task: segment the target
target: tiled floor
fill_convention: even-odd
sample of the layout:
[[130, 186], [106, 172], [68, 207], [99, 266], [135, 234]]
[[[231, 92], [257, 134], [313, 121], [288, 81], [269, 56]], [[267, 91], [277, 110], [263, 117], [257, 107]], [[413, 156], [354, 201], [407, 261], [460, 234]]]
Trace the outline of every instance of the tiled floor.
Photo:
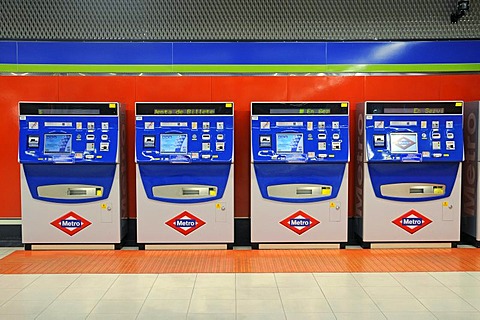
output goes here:
[[[0, 275], [0, 319], [189, 319], [359, 319], [480, 319], [480, 272], [408, 272], [404, 273], [218, 273], [136, 274], [34, 274]], [[0, 248], [0, 258], [10, 253], [12, 249]]]

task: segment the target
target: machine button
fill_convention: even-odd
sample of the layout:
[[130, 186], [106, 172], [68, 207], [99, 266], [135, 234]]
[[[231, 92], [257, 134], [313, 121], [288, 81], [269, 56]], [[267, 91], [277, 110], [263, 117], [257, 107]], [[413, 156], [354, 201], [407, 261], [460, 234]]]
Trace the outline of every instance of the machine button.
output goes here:
[[28, 138], [28, 148], [38, 148], [39, 146], [39, 140], [40, 140], [39, 136], [35, 135], [29, 135]]
[[144, 124], [144, 127], [146, 130], [150, 129], [154, 129], [154, 122], [147, 122], [147, 120]]
[[217, 130], [223, 130], [224, 128], [224, 122], [217, 122], [216, 126]]
[[320, 158], [326, 158], [327, 156], [327, 154], [318, 154], [317, 157]]
[[89, 151], [94, 151], [95, 149], [95, 143], [91, 142], [90, 142], [86, 144], [86, 150]]
[[341, 144], [338, 140], [337, 142], [332, 142], [332, 150], [341, 150]]
[[446, 128], [448, 129], [452, 129], [453, 127], [453, 121], [446, 121]]
[[222, 134], [217, 134], [217, 140], [223, 140], [224, 139], [224, 135]]
[[309, 157], [307, 158], [315, 158], [315, 152], [308, 152], [307, 156]]
[[103, 134], [101, 137], [102, 140], [108, 140], [108, 135], [107, 134]]
[[455, 141], [446, 141], [446, 149], [449, 150], [455, 150]]
[[100, 151], [108, 151], [109, 149], [109, 142], [100, 142]]
[[207, 154], [203, 155], [202, 154], [202, 159], [210, 159], [211, 155]]
[[95, 135], [91, 134], [90, 134], [86, 136], [86, 139], [89, 140], [95, 140]]
[[332, 138], [337, 140], [338, 139], [340, 138], [340, 134], [338, 133], [334, 133], [332, 136]]
[[198, 128], [197, 122], [192, 122], [191, 125], [192, 130], [197, 130]]
[[374, 128], [380, 129], [384, 128], [384, 121], [374, 121]]
[[202, 124], [202, 128], [205, 130], [209, 130], [210, 128], [210, 122], [203, 122]]
[[225, 142], [216, 142], [216, 151], [224, 151], [225, 149]]
[[332, 129], [339, 129], [339, 122], [337, 121], [332, 121]]
[[321, 140], [325, 140], [327, 136], [325, 133], [319, 133], [318, 135], [318, 139]]
[[264, 129], [269, 130], [270, 128], [270, 122], [268, 121], [262, 121], [260, 124], [260, 129]]
[[271, 139], [271, 135], [261, 135], [259, 136], [260, 142], [260, 147], [263, 148], [271, 148], [272, 146]]
[[101, 125], [102, 130], [108, 130], [109, 128], [109, 123], [107, 122], [102, 122]]
[[202, 140], [210, 140], [210, 134], [202, 134]]
[[202, 143], [202, 151], [210, 151], [210, 143], [206, 142]]
[[433, 132], [432, 135], [432, 139], [439, 139], [441, 138], [441, 134], [438, 132]]
[[427, 121], [421, 121], [421, 127], [422, 129], [426, 129], [427, 127]]
[[385, 141], [385, 135], [381, 134], [375, 134], [377, 135], [373, 135], [374, 142], [374, 146], [377, 147], [384, 147], [386, 146]]
[[191, 158], [194, 159], [198, 159], [199, 157], [199, 156], [198, 152], [192, 152], [191, 154]]
[[85, 155], [85, 158], [88, 159], [93, 159], [94, 157], [94, 155]]
[[83, 158], [83, 154], [80, 152], [76, 153], [75, 154], [75, 159], [82, 159]]
[[154, 148], [155, 146], [155, 136], [151, 135], [145, 135], [143, 138], [143, 147], [146, 148]]
[[93, 122], [88, 122], [87, 125], [87, 129], [90, 130], [94, 130], [95, 128], [95, 123]]
[[325, 129], [326, 127], [325, 123], [324, 121], [320, 121], [319, 123], [318, 121], [318, 129]]
[[438, 129], [439, 127], [439, 121], [432, 121], [432, 128], [434, 129]]
[[318, 142], [318, 150], [326, 150], [326, 142]]
[[30, 122], [28, 123], [28, 127], [30, 130], [34, 130], [39, 129], [39, 123], [37, 122]]
[[442, 157], [442, 154], [440, 153], [435, 153], [434, 152], [433, 157], [436, 158]]
[[313, 122], [309, 121], [307, 123], [307, 130], [311, 131], [312, 129], [313, 131]]
[[76, 129], [81, 130], [82, 128], [82, 122], [76, 122]]
[[433, 141], [432, 144], [432, 149], [435, 150], [440, 150], [441, 148], [441, 142], [439, 141]]
[[450, 139], [454, 139], [454, 133], [449, 132], [451, 133], [447, 133], [447, 138]]

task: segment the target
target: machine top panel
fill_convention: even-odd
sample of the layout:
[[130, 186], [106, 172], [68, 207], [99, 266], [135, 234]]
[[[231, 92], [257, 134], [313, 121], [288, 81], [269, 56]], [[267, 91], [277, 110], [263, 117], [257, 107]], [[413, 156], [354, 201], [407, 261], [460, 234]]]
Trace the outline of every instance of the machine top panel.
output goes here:
[[184, 102], [180, 103], [176, 102], [167, 103], [163, 102], [136, 102], [136, 115], [145, 115], [168, 116], [200, 116], [223, 115], [233, 115], [233, 103], [225, 102]]
[[19, 102], [19, 112], [20, 116], [25, 115], [80, 115], [84, 116], [99, 115], [118, 115], [118, 103], [93, 103], [71, 102]]
[[463, 107], [463, 102], [455, 101], [442, 101], [438, 102], [366, 102], [366, 114], [429, 114], [462, 114]]
[[252, 102], [252, 115], [293, 115], [300, 116], [323, 115], [348, 115], [348, 102], [307, 102], [309, 103], [301, 102]]

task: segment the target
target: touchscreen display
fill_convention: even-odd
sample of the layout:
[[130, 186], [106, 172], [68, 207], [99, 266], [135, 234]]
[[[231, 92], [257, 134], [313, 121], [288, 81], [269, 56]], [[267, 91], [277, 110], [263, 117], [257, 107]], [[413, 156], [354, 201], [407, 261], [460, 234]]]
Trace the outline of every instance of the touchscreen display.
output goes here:
[[303, 153], [303, 133], [276, 133], [276, 148], [277, 153]]
[[47, 154], [67, 154], [71, 153], [72, 149], [72, 134], [45, 134], [44, 153]]
[[160, 153], [165, 154], [186, 154], [188, 150], [188, 143], [187, 134], [160, 134]]
[[418, 146], [417, 133], [390, 133], [391, 153], [418, 153]]

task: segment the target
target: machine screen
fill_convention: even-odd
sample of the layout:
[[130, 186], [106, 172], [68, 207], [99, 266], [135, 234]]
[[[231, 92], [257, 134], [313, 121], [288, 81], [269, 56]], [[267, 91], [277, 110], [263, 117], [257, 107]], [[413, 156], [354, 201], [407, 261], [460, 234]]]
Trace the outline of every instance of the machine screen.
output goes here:
[[187, 134], [160, 134], [160, 153], [165, 154], [186, 154], [188, 149], [188, 143]]
[[409, 133], [390, 133], [391, 153], [418, 153], [418, 146], [417, 133], [413, 133], [407, 132]]
[[277, 153], [303, 153], [303, 133], [276, 133], [276, 145]]
[[386, 114], [444, 114], [445, 112], [445, 108], [439, 107], [426, 108], [424, 107], [399, 108], [391, 108], [385, 107], [383, 111]]
[[71, 153], [72, 149], [72, 134], [45, 134], [45, 138], [44, 151], [45, 154], [67, 154]]
[[271, 109], [270, 110], [270, 114], [287, 114], [291, 115], [298, 114], [331, 114], [331, 109], [329, 108], [295, 108], [297, 109], [289, 108], [282, 108], [284, 109], [277, 108], [273, 108]]

